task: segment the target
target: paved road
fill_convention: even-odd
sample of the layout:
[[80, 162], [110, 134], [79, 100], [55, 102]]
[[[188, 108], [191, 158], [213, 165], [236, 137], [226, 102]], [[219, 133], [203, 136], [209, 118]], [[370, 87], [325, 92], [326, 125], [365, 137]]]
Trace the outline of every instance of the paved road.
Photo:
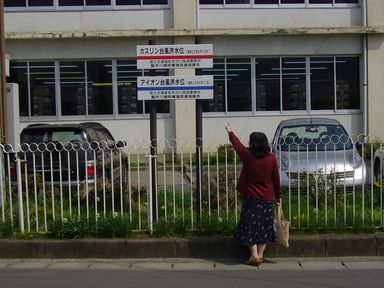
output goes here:
[[376, 257], [372, 258], [294, 259], [273, 259], [273, 263], [266, 263], [258, 268], [239, 264], [238, 261], [189, 259], [137, 259], [115, 260], [89, 259], [54, 260], [50, 259], [40, 260], [8, 260], [0, 259], [0, 288], [16, 287], [63, 288], [74, 287], [91, 288], [114, 287], [154, 287], [158, 288], [173, 287], [193, 288], [202, 287], [219, 287], [223, 288], [244, 287], [282, 287], [286, 288], [309, 287], [346, 287], [350, 288], [373, 287], [383, 287], [384, 279], [384, 257]]

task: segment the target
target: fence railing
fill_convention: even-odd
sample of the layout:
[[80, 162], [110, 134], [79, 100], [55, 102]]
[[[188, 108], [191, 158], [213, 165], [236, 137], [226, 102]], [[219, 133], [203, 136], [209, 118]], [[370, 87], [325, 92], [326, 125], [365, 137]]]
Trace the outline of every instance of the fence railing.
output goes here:
[[[202, 156], [201, 195], [196, 196], [196, 148], [173, 140], [158, 141], [155, 170], [151, 169], [150, 142], [136, 142], [124, 147], [123, 142], [111, 143], [82, 142], [23, 144], [18, 147], [0, 144], [0, 206], [2, 223], [10, 223], [22, 231], [49, 232], [49, 223], [53, 221], [65, 221], [70, 218], [81, 217], [97, 222], [108, 215], [129, 219], [136, 231], [153, 230], [159, 220], [173, 225], [177, 223], [194, 230], [201, 219], [230, 220], [236, 223], [240, 215], [241, 197], [236, 190], [236, 183], [243, 165], [231, 146], [227, 144], [213, 147], [204, 143]], [[359, 140], [330, 138], [321, 142], [286, 137], [278, 140], [272, 148], [278, 160], [283, 187], [283, 209], [293, 229], [312, 228], [383, 227], [383, 142], [371, 141], [369, 137]], [[154, 170], [156, 182], [153, 187], [151, 181]]]

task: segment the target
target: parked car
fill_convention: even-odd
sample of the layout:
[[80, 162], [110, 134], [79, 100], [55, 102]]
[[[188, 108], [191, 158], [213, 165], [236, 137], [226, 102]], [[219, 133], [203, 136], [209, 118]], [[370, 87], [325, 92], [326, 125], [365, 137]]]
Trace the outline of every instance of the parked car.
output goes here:
[[384, 147], [379, 147], [374, 153], [374, 174], [376, 182], [380, 185], [380, 184], [384, 179]]
[[366, 178], [366, 167], [356, 147], [356, 143], [353, 142], [341, 123], [336, 120], [323, 118], [302, 118], [283, 121], [278, 125], [275, 133], [272, 146], [273, 152], [277, 158], [281, 171], [282, 186], [297, 185], [299, 178], [305, 182], [307, 173], [315, 176], [314, 177], [321, 175], [330, 181], [334, 181], [338, 184], [350, 187], [364, 183]]
[[77, 124], [32, 124], [23, 129], [20, 136], [21, 144], [21, 152], [18, 154], [21, 160], [26, 161], [28, 174], [37, 173], [41, 175], [46, 182], [65, 185], [75, 185], [86, 182], [90, 184], [94, 183], [98, 178], [103, 177], [107, 179], [118, 179], [122, 173], [122, 182], [124, 186], [127, 182], [128, 166], [128, 155], [125, 150], [126, 143], [122, 141], [116, 142], [108, 129], [99, 123], [93, 122], [85, 122]]

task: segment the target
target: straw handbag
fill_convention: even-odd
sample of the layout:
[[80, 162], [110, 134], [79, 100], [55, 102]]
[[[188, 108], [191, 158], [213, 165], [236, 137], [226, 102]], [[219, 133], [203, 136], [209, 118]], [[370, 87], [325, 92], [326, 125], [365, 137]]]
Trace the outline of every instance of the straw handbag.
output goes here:
[[285, 219], [283, 213], [281, 205], [277, 207], [277, 213], [275, 213], [274, 219], [275, 239], [276, 243], [286, 248], [290, 247], [289, 246], [289, 221]]

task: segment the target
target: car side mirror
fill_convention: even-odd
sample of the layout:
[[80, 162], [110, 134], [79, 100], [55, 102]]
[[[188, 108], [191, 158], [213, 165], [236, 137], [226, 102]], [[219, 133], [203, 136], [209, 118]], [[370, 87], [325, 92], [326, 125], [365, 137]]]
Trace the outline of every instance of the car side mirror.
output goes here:
[[359, 141], [358, 140], [355, 144], [356, 149], [358, 150], [362, 149], [363, 143]]
[[127, 145], [126, 141], [119, 141], [116, 143], [116, 147], [118, 148], [122, 148], [126, 146], [127, 146]]

